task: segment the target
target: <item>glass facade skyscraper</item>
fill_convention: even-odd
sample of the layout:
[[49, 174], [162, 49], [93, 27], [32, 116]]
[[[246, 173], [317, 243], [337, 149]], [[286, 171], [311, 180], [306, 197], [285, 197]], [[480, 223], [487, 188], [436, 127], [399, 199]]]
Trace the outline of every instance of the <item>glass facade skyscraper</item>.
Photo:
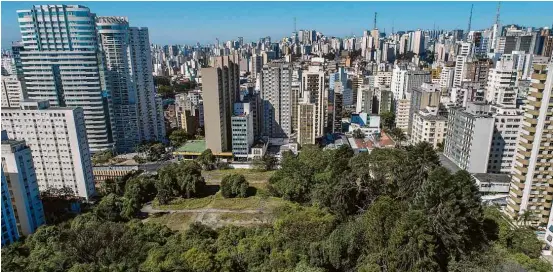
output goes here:
[[71, 107], [83, 107], [88, 140], [91, 151], [95, 152], [112, 148], [114, 143], [112, 117], [111, 94], [106, 81], [104, 58], [100, 53], [95, 22], [96, 16], [86, 7], [78, 5], [36, 5], [30, 10], [18, 10], [18, 18], [22, 39], [23, 48], [19, 53], [22, 72], [26, 87], [26, 98], [33, 99], [47, 99], [52, 106]]

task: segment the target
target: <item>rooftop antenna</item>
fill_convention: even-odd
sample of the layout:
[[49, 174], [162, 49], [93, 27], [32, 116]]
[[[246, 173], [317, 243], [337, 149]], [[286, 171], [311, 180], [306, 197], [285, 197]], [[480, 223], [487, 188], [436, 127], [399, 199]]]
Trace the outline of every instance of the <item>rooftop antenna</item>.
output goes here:
[[378, 28], [377, 27], [377, 12], [375, 12], [374, 15], [374, 29]]
[[394, 23], [395, 23], [393, 19], [392, 21], [392, 37], [394, 34]]
[[473, 6], [475, 5], [471, 4], [471, 8], [470, 13], [468, 24], [467, 37], [468, 38], [469, 33], [471, 29], [472, 16], [473, 10]]
[[296, 21], [296, 17], [294, 17], [294, 32], [297, 32], [297, 26]]
[[500, 12], [501, 2], [499, 1], [498, 3], [496, 15], [496, 22], [495, 22], [498, 26], [500, 22]]

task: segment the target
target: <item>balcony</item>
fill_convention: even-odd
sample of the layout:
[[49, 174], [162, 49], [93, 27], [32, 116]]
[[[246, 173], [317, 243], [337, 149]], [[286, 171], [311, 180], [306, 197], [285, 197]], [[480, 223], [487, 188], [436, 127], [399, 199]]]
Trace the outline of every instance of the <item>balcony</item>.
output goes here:
[[540, 81], [546, 80], [547, 76], [547, 74], [543, 74], [533, 73], [531, 77], [533, 79], [542, 80]]
[[[529, 145], [534, 139], [534, 135], [521, 135], [521, 137], [527, 140], [528, 142], [529, 140]], [[532, 132], [535, 132], [535, 128], [533, 128], [534, 131]]]
[[[517, 179], [521, 181], [524, 181], [525, 180], [525, 176], [524, 176], [520, 174], [514, 173], [513, 176]], [[521, 189], [525, 188], [523, 183], [516, 182], [516, 181], [514, 182], [517, 187]]]
[[528, 168], [519, 166], [515, 166], [515, 169], [522, 173], [522, 174], [526, 174], [528, 170]]

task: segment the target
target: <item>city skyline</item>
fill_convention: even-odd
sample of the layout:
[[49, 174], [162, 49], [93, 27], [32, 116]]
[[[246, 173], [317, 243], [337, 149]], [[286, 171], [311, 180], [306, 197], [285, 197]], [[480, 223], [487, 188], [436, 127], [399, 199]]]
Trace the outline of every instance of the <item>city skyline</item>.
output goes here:
[[[196, 42], [212, 44], [217, 37], [220, 41], [236, 39], [241, 35], [247, 41], [256, 41], [261, 37], [270, 36], [274, 39], [280, 39], [291, 34], [294, 29], [295, 16], [297, 29], [314, 29], [328, 36], [344, 37], [354, 35], [361, 36], [363, 30], [373, 28], [374, 12], [378, 12], [377, 27], [382, 31], [391, 32], [393, 27], [394, 31], [424, 29], [467, 29], [471, 4], [474, 4], [472, 23], [472, 30], [487, 28], [495, 22], [497, 2], [325, 2], [314, 5], [308, 2], [156, 2], [77, 2], [55, 2], [55, 4], [77, 4], [86, 6], [99, 16], [111, 16], [116, 14], [128, 17], [131, 25], [149, 27], [152, 44], [195, 44]], [[553, 6], [550, 2], [525, 2], [523, 6], [518, 2], [503, 2], [501, 6], [501, 21], [503, 25], [514, 24], [537, 27], [551, 27], [553, 17], [546, 5]], [[21, 40], [17, 19], [17, 10], [29, 9], [35, 4], [49, 4], [46, 2], [2, 2], [2, 49], [8, 49], [13, 41]], [[440, 11], [427, 14], [423, 17], [412, 16], [428, 10]], [[187, 14], [186, 10], [196, 10], [201, 11]], [[240, 12], [249, 16], [239, 16]], [[155, 4], [156, 9], [148, 8]], [[320, 16], [311, 16], [314, 12]], [[205, 24], [205, 28], [197, 27]]]

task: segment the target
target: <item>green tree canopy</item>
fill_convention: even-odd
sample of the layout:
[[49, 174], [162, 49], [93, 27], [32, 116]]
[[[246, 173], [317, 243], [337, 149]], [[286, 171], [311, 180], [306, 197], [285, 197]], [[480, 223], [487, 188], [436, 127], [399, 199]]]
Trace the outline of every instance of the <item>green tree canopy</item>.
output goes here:
[[249, 183], [248, 183], [243, 175], [239, 174], [230, 174], [232, 175], [227, 175], [222, 179], [221, 184], [221, 192], [223, 197], [227, 198], [242, 197], [242, 198], [247, 197], [247, 191], [249, 187]]

